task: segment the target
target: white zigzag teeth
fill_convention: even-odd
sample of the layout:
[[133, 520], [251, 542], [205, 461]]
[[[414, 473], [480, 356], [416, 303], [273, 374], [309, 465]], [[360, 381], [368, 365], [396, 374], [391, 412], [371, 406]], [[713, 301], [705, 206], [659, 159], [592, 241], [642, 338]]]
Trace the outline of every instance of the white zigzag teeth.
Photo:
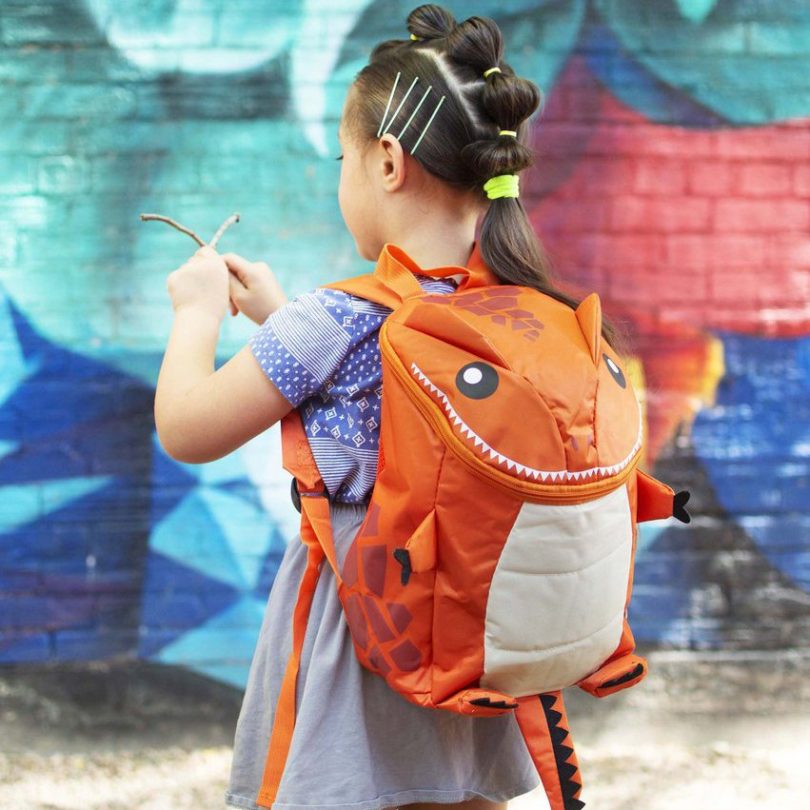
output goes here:
[[505, 456], [493, 448], [481, 437], [469, 427], [453, 408], [447, 395], [431, 381], [413, 361], [410, 368], [425, 386], [437, 394], [454, 425], [458, 425], [461, 433], [472, 439], [476, 447], [483, 445], [483, 450], [489, 454], [490, 459], [496, 459], [501, 464], [505, 464], [509, 470], [515, 469], [520, 473], [542, 481], [553, 480], [577, 481], [605, 475], [612, 475], [626, 467], [641, 445], [642, 437], [641, 407], [637, 399], [639, 411], [639, 430], [635, 444], [625, 459], [613, 465], [591, 468], [580, 471], [557, 470], [553, 471], [538, 470], [519, 463]]

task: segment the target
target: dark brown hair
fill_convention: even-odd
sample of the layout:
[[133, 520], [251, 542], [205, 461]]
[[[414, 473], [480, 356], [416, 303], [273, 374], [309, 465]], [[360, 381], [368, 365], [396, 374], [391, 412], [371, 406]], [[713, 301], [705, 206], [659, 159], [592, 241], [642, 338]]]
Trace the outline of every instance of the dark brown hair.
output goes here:
[[[415, 77], [419, 76], [420, 86], [433, 88], [402, 137], [403, 147], [411, 151], [441, 96], [447, 96], [413, 156], [429, 172], [454, 187], [476, 193], [487, 206], [480, 228], [479, 242], [482, 258], [503, 283], [529, 286], [575, 308], [580, 302], [552, 285], [553, 269], [518, 197], [501, 197], [489, 201], [482, 185], [493, 176], [520, 172], [534, 163], [534, 153], [527, 145], [530, 118], [541, 105], [542, 93], [535, 83], [517, 76], [503, 57], [503, 36], [497, 24], [488, 17], [473, 16], [458, 24], [451, 13], [435, 3], [417, 6], [407, 17], [407, 30], [418, 39], [386, 40], [374, 46], [368, 63], [354, 78], [354, 101], [347, 110], [347, 124], [360, 145], [376, 141], [396, 73], [401, 71], [400, 83], [388, 115], [388, 121]], [[620, 354], [627, 337], [602, 313], [602, 335]], [[396, 133], [411, 116], [423, 94], [416, 91], [408, 96], [397, 116]], [[499, 136], [500, 129], [517, 131], [517, 137]], [[501, 69], [484, 77], [484, 71], [496, 66]]]

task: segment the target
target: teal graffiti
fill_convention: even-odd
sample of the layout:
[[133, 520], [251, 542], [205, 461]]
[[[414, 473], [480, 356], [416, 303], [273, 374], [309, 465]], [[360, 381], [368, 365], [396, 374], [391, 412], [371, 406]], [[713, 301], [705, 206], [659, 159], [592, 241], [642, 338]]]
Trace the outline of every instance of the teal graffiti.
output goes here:
[[717, 4], [718, 0], [675, 0], [680, 12], [684, 18], [696, 23], [701, 23], [711, 12]]
[[[697, 11], [708, 3], [679, 3], [679, 14], [666, 13], [669, 3], [638, 0], [593, 0], [593, 6], [606, 26], [616, 35], [625, 53], [618, 55], [634, 62], [662, 82], [722, 117], [730, 125], [753, 125], [785, 120], [810, 114], [810, 86], [806, 78], [810, 69], [810, 5], [802, 0], [786, 0], [770, 4], [748, 0], [720, 0], [708, 15], [697, 21]], [[622, 83], [627, 74], [619, 74], [610, 89], [648, 116], [646, 106], [638, 103], [633, 82]]]

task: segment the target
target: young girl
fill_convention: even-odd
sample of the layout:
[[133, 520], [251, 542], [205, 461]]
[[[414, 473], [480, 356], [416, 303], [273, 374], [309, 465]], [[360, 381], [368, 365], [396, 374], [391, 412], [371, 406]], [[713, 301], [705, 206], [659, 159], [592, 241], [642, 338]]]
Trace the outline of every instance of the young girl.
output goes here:
[[[464, 276], [460, 271], [476, 252], [503, 283], [529, 285], [575, 307], [578, 302], [551, 286], [549, 267], [518, 197], [517, 173], [533, 162], [526, 144], [527, 120], [540, 107], [540, 90], [504, 63], [501, 33], [492, 19], [473, 17], [458, 24], [443, 7], [424, 4], [407, 16], [410, 37], [379, 43], [348, 91], [338, 132], [343, 161], [338, 194], [342, 214], [362, 257], [375, 262], [391, 243], [402, 249], [424, 273], [414, 274], [426, 292], [451, 294]], [[364, 517], [377, 469], [381, 384], [378, 330], [390, 310], [341, 291], [319, 288], [287, 301], [268, 266], [204, 247], [169, 277], [168, 286], [176, 316], [156, 391], [155, 414], [160, 441], [172, 457], [197, 464], [224, 456], [298, 407], [329, 496], [335, 542], [340, 565]], [[311, 608], [296, 687], [296, 723], [275, 806], [280, 810], [383, 810], [387, 808], [505, 810], [507, 800], [535, 789], [540, 782], [513, 714], [475, 718], [412, 704], [357, 662], [330, 565], [323, 565]], [[227, 805], [256, 809], [277, 699], [292, 644], [292, 614], [308, 555], [299, 533], [290, 540], [271, 589], [236, 728]], [[213, 360], [219, 326], [230, 299], [233, 314], [237, 308], [262, 325], [247, 346], [214, 373]], [[614, 331], [605, 317], [603, 333], [612, 342]]]

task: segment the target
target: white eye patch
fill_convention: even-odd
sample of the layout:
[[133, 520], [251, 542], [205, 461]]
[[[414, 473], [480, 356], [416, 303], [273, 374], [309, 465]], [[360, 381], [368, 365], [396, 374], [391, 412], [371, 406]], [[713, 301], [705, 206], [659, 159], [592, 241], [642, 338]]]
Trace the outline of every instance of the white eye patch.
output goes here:
[[463, 378], [466, 383], [471, 384], [476, 384], [480, 382], [483, 376], [482, 371], [476, 367], [469, 367], [463, 371]]

